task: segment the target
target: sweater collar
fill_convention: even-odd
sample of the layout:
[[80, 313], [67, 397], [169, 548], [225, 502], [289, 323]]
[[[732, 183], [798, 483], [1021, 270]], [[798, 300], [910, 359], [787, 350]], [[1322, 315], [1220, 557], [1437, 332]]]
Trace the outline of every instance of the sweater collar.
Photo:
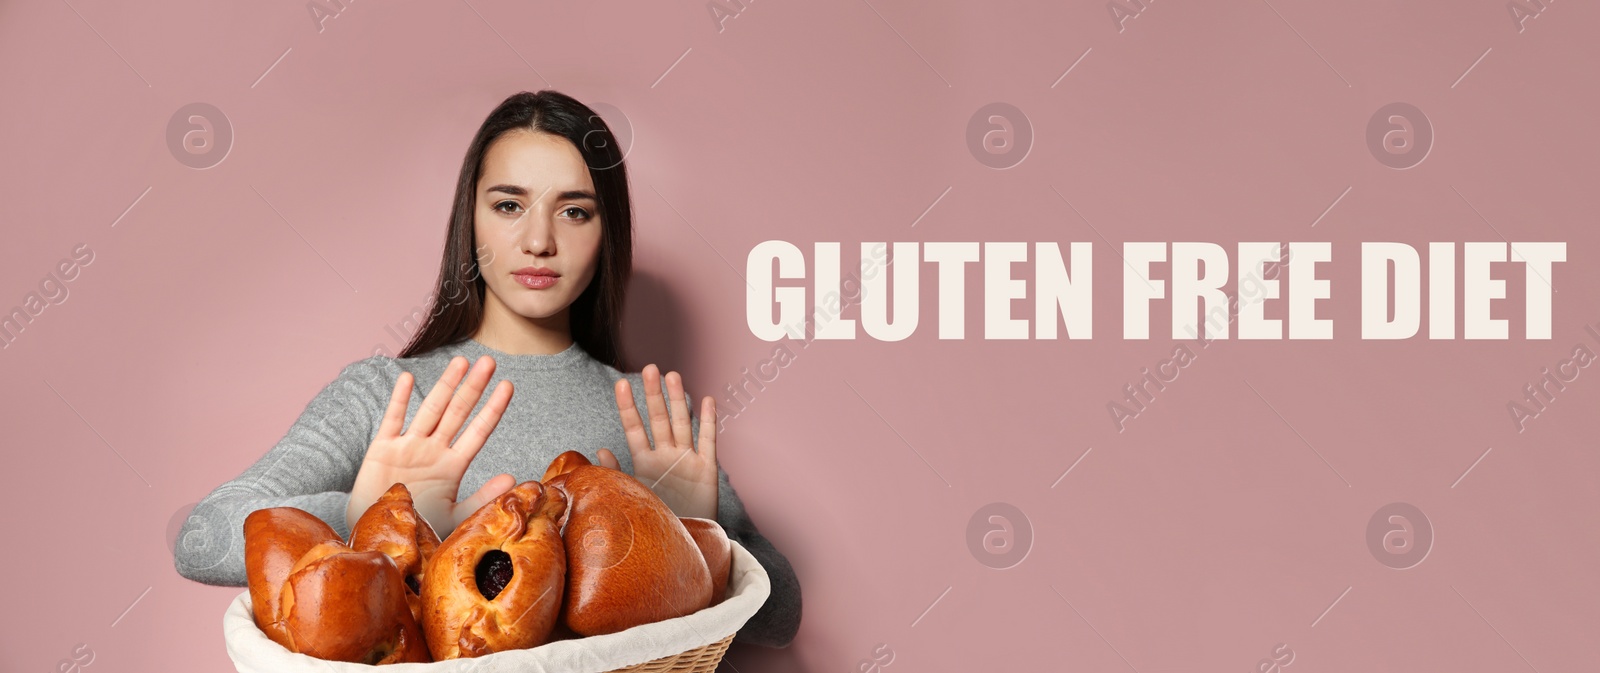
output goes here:
[[555, 354], [511, 354], [486, 346], [472, 337], [440, 350], [449, 350], [452, 355], [461, 355], [475, 363], [480, 356], [489, 355], [496, 363], [496, 371], [543, 371], [572, 368], [581, 364], [590, 358], [575, 340], [567, 349]]

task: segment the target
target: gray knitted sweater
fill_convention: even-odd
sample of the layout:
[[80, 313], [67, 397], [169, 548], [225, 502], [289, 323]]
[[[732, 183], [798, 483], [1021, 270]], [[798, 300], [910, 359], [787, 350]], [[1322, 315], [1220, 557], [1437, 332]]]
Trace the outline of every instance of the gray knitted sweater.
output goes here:
[[[236, 478], [224, 483], [200, 501], [178, 536], [175, 563], [180, 576], [210, 585], [245, 586], [242, 522], [251, 511], [272, 507], [298, 507], [318, 517], [347, 539], [349, 533], [345, 515], [350, 489], [380, 423], [399, 372], [410, 371], [414, 379], [405, 428], [454, 355], [464, 355], [470, 363], [487, 354], [497, 362], [495, 372], [470, 419], [475, 418], [499, 379], [510, 379], [515, 389], [506, 412], [463, 476], [457, 499], [468, 497], [495, 475], [508, 472], [520, 482], [541, 478], [550, 461], [565, 450], [578, 450], [598, 464], [598, 448], [610, 448], [625, 473], [634, 470], [612, 389], [617, 378], [628, 377], [641, 418], [650, 425], [641, 372], [623, 373], [593, 358], [576, 343], [561, 353], [546, 355], [506, 354], [469, 339], [411, 358], [370, 357], [351, 364], [314, 397], [281, 441]], [[801, 616], [800, 586], [789, 561], [758, 531], [725, 473], [719, 465], [718, 520], [727, 533], [755, 556], [771, 576], [771, 597], [735, 636], [735, 641], [773, 647], [786, 647], [796, 634]], [[697, 443], [700, 419], [691, 400], [692, 423]]]

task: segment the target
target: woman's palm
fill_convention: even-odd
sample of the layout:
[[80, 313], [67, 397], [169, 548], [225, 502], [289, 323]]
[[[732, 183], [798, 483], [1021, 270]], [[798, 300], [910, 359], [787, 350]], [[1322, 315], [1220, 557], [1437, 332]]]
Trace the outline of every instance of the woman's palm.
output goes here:
[[[417, 510], [444, 537], [468, 515], [515, 484], [512, 475], [497, 475], [472, 496], [458, 503], [456, 497], [465, 471], [499, 421], [513, 393], [509, 380], [500, 382], [485, 405], [459, 438], [455, 438], [480, 397], [496, 365], [487, 355], [467, 374], [464, 357], [454, 357], [402, 433], [412, 385], [410, 372], [400, 373], [381, 425], [364, 458], [354, 484], [346, 514], [348, 524], [353, 524], [378, 497], [396, 482], [406, 484]], [[456, 389], [466, 372], [465, 384]]]
[[[715, 442], [715, 407], [713, 397], [703, 397], [700, 415], [699, 447], [696, 451], [688, 405], [680, 377], [675, 371], [666, 375], [672, 405], [670, 413], [661, 390], [661, 377], [655, 365], [646, 365], [642, 373], [650, 422], [648, 433], [638, 410], [628, 379], [619, 379], [615, 386], [616, 399], [633, 463], [633, 475], [651, 489], [679, 516], [716, 519], [718, 492], [718, 473]], [[608, 449], [600, 449], [600, 464], [617, 469], [619, 463]]]

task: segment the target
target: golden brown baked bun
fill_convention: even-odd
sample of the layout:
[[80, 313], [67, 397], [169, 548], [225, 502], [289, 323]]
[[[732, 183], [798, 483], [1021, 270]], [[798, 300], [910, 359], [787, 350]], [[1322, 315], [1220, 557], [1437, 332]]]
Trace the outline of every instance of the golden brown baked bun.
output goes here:
[[548, 484], [550, 480], [559, 475], [567, 472], [580, 465], [591, 465], [592, 463], [586, 456], [579, 452], [569, 450], [559, 455], [553, 460], [540, 480], [543, 483]]
[[676, 515], [652, 491], [626, 472], [591, 464], [579, 454], [559, 456], [547, 474], [546, 489], [564, 492], [570, 504], [562, 536], [566, 544], [568, 575], [561, 619], [573, 631], [584, 636], [613, 633], [635, 626], [693, 613], [709, 605], [712, 594], [712, 577], [697, 543]]
[[559, 614], [567, 566], [560, 530], [568, 504], [563, 493], [545, 488], [535, 480], [520, 484], [472, 513], [441, 543], [427, 564], [422, 579], [422, 621], [429, 649], [436, 660], [481, 656], [500, 651], [535, 647], [548, 641]]
[[400, 571], [405, 585], [407, 602], [415, 620], [421, 622], [421, 607], [420, 588], [426, 562], [435, 552], [441, 541], [432, 526], [415, 510], [409, 490], [404, 484], [397, 482], [366, 510], [353, 527], [349, 546], [357, 551], [379, 551], [391, 557]]
[[731, 570], [731, 541], [719, 523], [710, 519], [680, 516], [680, 520], [694, 539], [699, 548], [711, 574], [712, 582], [712, 597], [709, 605], [716, 605], [724, 599]]
[[312, 548], [297, 561], [283, 587], [280, 604], [285, 630], [291, 642], [290, 650], [321, 659], [375, 665], [431, 661], [420, 627], [410, 611], [401, 573], [391, 557], [379, 551], [356, 551], [337, 541], [327, 541]]
[[312, 548], [324, 542], [343, 542], [337, 533], [321, 519], [301, 509], [289, 507], [278, 507], [257, 510], [247, 515], [244, 524], [246, 575], [256, 623], [270, 639], [294, 652], [293, 644], [284, 627], [284, 618], [279, 603], [282, 588], [296, 562]]

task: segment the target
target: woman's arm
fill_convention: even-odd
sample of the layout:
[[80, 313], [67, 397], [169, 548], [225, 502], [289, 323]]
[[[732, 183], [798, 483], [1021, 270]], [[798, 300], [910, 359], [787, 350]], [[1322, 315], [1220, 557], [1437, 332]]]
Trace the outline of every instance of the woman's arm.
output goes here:
[[[795, 637], [801, 620], [801, 588], [797, 577], [787, 558], [761, 534], [747, 513], [725, 470], [718, 464], [717, 520], [730, 538], [735, 540], [758, 560], [769, 575], [771, 592], [767, 600], [736, 634], [734, 642], [777, 648], [787, 647]], [[699, 414], [691, 415], [694, 437], [699, 437]]]
[[[710, 494], [699, 482], [711, 483], [710, 470], [715, 469], [715, 518], [729, 536], [752, 554], [769, 574], [771, 589], [768, 599], [735, 635], [735, 642], [779, 648], [788, 646], [796, 635], [801, 617], [801, 592], [797, 576], [785, 556], [758, 531], [716, 457], [719, 443], [714, 434], [702, 437], [700, 421], [702, 416], [674, 373], [662, 376], [654, 365], [647, 365], [643, 371], [625, 374], [613, 384], [621, 422], [627, 438], [632, 473], [656, 491], [679, 516], [701, 496]], [[676, 469], [683, 483], [662, 493], [655, 485]], [[613, 452], [603, 447], [599, 453], [600, 464], [619, 469], [620, 464]], [[709, 398], [701, 398], [701, 409], [716, 418], [714, 405]], [[682, 415], [688, 415], [688, 429], [682, 426]], [[658, 456], [657, 449], [664, 448], [667, 454]], [[651, 465], [640, 466], [649, 457]]]
[[223, 484], [202, 499], [180, 530], [175, 549], [175, 567], [181, 576], [198, 582], [224, 586], [244, 586], [247, 582], [244, 564], [243, 521], [249, 513], [259, 509], [284, 506], [300, 508], [323, 520], [342, 536], [348, 537], [346, 514], [349, 494], [378, 421], [383, 415], [398, 370], [388, 358], [372, 357], [349, 365], [313, 398], [283, 438], [269, 451], [237, 477]]
[[776, 648], [787, 647], [793, 640], [798, 630], [801, 617], [801, 588], [797, 577], [787, 558], [761, 534], [746, 512], [726, 473], [719, 466], [718, 521], [730, 538], [735, 540], [757, 558], [769, 575], [772, 592], [763, 605], [736, 634], [734, 641]]

